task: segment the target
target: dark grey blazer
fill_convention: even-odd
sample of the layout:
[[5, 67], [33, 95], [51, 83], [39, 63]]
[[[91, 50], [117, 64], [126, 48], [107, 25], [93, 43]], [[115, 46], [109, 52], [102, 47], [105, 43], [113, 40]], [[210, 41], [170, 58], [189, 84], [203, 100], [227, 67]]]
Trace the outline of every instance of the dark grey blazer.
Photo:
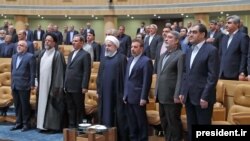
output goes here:
[[175, 51], [169, 54], [169, 57], [163, 67], [162, 69], [162, 65], [163, 59], [165, 55], [165, 53], [161, 55], [157, 66], [157, 74], [156, 89], [155, 87], [156, 93], [156, 101], [161, 103], [164, 104], [173, 104], [174, 102], [174, 98], [178, 98], [180, 93], [180, 88], [182, 77], [183, 70], [184, 66], [184, 53], [180, 50], [175, 50]]
[[67, 91], [68, 92], [81, 92], [83, 88], [88, 89], [89, 82], [91, 70], [91, 61], [90, 54], [82, 49], [81, 48], [72, 61], [71, 60], [74, 52], [69, 53], [68, 62], [65, 75], [65, 82], [64, 87]]

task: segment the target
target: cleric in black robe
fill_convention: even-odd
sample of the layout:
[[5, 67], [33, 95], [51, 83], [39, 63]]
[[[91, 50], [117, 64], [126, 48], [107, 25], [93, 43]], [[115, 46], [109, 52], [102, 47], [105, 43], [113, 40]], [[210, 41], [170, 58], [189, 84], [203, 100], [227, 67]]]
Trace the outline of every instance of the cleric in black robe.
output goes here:
[[56, 35], [52, 33], [47, 33], [45, 37], [45, 49], [41, 53], [38, 58], [38, 84], [37, 107], [37, 128], [41, 131], [49, 130], [56, 131], [61, 131], [63, 127], [64, 115], [64, 89], [63, 91], [64, 85], [64, 77], [66, 65], [63, 54], [55, 48], [57, 41]]
[[129, 141], [128, 134], [128, 127], [127, 120], [125, 112], [125, 105], [123, 101], [124, 78], [126, 67], [127, 61], [126, 56], [120, 53], [116, 53], [119, 46], [119, 42], [117, 38], [113, 36], [107, 36], [105, 40], [105, 55], [101, 61], [98, 74], [97, 81], [97, 91], [99, 98], [98, 108], [99, 118], [99, 123], [108, 127], [117, 127], [118, 135], [118, 141]]

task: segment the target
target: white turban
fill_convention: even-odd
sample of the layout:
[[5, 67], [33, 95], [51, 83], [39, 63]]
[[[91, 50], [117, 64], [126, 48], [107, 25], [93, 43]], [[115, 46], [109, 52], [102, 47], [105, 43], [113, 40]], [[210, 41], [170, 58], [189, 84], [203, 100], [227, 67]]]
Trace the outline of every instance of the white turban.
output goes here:
[[105, 44], [107, 41], [111, 41], [118, 49], [119, 47], [119, 40], [114, 36], [106, 36], [105, 40]]

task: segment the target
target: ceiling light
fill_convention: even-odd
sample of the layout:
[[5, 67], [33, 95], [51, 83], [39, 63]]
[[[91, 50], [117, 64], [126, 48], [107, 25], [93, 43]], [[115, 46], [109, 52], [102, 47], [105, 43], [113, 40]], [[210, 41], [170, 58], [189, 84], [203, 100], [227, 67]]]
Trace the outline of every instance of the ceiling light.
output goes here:
[[221, 11], [220, 14], [223, 14], [225, 12]]
[[130, 17], [129, 13], [128, 15], [127, 13], [127, 17]]
[[160, 19], [162, 17], [158, 16], [157, 18]]
[[153, 16], [156, 17], [158, 15], [154, 14]]
[[182, 16], [184, 16], [183, 12], [181, 15]]
[[131, 18], [132, 19], [134, 19], [133, 15]]

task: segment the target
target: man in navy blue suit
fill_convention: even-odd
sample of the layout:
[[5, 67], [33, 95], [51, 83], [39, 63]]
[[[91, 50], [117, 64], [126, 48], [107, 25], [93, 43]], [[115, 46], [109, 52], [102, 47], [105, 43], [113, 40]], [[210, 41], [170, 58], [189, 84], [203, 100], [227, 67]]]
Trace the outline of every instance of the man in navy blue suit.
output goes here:
[[216, 99], [216, 91], [215, 91], [219, 73], [219, 62], [218, 51], [216, 47], [209, 43], [205, 42], [207, 34], [207, 28], [202, 24], [197, 24], [192, 27], [190, 31], [189, 40], [192, 45], [191, 49], [188, 50], [186, 55], [185, 62], [184, 70], [181, 89], [179, 97], [182, 103], [185, 104], [187, 116], [187, 125], [188, 129], [189, 141], [192, 141], [191, 137], [192, 133], [192, 125], [202, 125], [206, 124], [207, 125], [211, 124], [212, 113], [213, 111], [213, 106]]
[[227, 30], [229, 34], [228, 35], [224, 35], [220, 44], [220, 56], [221, 60], [220, 67], [220, 75], [219, 75], [221, 79], [232, 80], [244, 80], [247, 75], [247, 60], [249, 44], [249, 39], [248, 35], [244, 33], [239, 30], [240, 20], [239, 16], [235, 15], [234, 15], [227, 17], [226, 30]]
[[153, 67], [151, 59], [146, 56], [143, 55], [143, 41], [136, 39], [135, 38], [132, 42], [131, 49], [131, 53], [132, 57], [129, 58], [126, 71], [125, 78], [125, 82], [124, 95], [123, 99], [124, 101], [127, 105], [127, 115], [129, 127], [130, 136], [130, 140], [133, 141], [148, 141], [148, 124], [146, 112], [146, 104], [148, 101], [148, 96], [151, 85], [152, 79]]
[[12, 77], [11, 84], [12, 92], [16, 114], [16, 122], [15, 126], [11, 128], [11, 131], [19, 129], [23, 132], [23, 131], [27, 131], [29, 128], [30, 108], [30, 93], [31, 89], [34, 89], [35, 83], [35, 58], [32, 54], [27, 52], [28, 47], [26, 41], [22, 40], [18, 42], [17, 47], [17, 52], [16, 54], [12, 56], [11, 69], [11, 79]]

